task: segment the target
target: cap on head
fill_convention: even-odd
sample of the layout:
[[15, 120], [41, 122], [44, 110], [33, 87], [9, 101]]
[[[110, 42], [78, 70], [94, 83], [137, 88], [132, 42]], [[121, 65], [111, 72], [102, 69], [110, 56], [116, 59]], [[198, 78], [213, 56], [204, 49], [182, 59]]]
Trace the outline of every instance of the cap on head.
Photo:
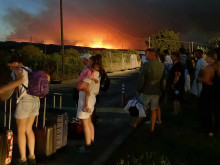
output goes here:
[[90, 59], [88, 58], [92, 57], [92, 55], [87, 53], [79, 57], [81, 58]]
[[139, 51], [139, 55], [145, 55], [145, 51]]

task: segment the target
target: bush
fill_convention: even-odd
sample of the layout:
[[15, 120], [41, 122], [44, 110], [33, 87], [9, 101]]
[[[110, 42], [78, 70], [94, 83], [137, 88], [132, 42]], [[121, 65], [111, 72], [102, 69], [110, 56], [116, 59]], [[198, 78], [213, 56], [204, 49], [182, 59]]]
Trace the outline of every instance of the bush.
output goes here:
[[[50, 74], [52, 80], [57, 79], [68, 79], [77, 78], [82, 70], [84, 66], [83, 65], [80, 56], [84, 54], [82, 54], [77, 50], [72, 48], [68, 49], [65, 49], [64, 62], [64, 74], [62, 78], [62, 58], [61, 53], [44, 54], [42, 50], [36, 46], [32, 45], [26, 45], [17, 51], [24, 57], [24, 65], [29, 67], [34, 70], [43, 70], [49, 74]], [[104, 67], [107, 72], [110, 72], [124, 70], [138, 67], [140, 66], [132, 66], [132, 61], [131, 55], [136, 55], [139, 62], [140, 59], [137, 51], [125, 50], [106, 50], [108, 49], [100, 50], [94, 50], [96, 49], [86, 52], [92, 55], [101, 54], [102, 56], [102, 62]], [[5, 51], [7, 52], [2, 52], [0, 57], [2, 65], [2, 75], [10, 75], [10, 73], [5, 73], [6, 70], [9, 71], [8, 66], [7, 68], [8, 57], [10, 57], [9, 50]]]
[[128, 155], [125, 159], [121, 159], [120, 162], [117, 163], [117, 165], [171, 165], [171, 163], [168, 158], [164, 155], [160, 153], [154, 152], [146, 152], [145, 154], [136, 156], [132, 155]]
[[102, 56], [102, 62], [104, 67], [107, 72], [112, 72], [117, 71], [124, 70], [132, 68], [131, 65], [131, 58], [130, 58], [132, 54], [135, 54], [137, 57], [138, 61], [140, 61], [139, 54], [138, 56], [138, 51], [132, 50], [93, 50], [88, 52], [93, 55], [97, 54], [101, 54]]

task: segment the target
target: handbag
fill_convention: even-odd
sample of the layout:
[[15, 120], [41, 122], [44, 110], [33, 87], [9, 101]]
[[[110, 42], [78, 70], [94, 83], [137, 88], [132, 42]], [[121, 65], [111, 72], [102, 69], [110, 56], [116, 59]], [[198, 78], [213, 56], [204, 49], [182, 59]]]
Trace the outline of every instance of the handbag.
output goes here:
[[128, 110], [131, 116], [139, 117], [139, 112], [136, 106], [134, 107], [130, 107]]
[[137, 98], [133, 98], [135, 99], [129, 100], [127, 104], [124, 108], [125, 111], [129, 111], [129, 112], [131, 116], [140, 117], [146, 117], [146, 113], [142, 104]]
[[[138, 100], [136, 99], [134, 99], [130, 106], [128, 110], [131, 116], [139, 117], [139, 111], [136, 106], [136, 105], [138, 102]], [[133, 104], [136, 100], [136, 102], [133, 106]]]

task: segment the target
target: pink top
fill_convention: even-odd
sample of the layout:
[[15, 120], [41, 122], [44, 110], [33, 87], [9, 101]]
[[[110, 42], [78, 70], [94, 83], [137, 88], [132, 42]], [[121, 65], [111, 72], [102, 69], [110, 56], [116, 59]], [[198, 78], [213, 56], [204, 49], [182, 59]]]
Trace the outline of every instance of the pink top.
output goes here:
[[82, 81], [86, 78], [92, 79], [94, 76], [94, 72], [93, 72], [88, 68], [87, 68], [83, 70], [78, 78], [78, 84], [84, 82]]

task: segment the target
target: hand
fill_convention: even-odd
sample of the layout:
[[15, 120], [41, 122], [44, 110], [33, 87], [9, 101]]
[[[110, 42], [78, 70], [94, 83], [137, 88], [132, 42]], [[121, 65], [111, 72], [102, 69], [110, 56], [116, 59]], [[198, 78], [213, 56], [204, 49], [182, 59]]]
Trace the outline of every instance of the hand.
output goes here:
[[91, 113], [91, 109], [87, 106], [83, 109], [83, 112], [90, 113]]

